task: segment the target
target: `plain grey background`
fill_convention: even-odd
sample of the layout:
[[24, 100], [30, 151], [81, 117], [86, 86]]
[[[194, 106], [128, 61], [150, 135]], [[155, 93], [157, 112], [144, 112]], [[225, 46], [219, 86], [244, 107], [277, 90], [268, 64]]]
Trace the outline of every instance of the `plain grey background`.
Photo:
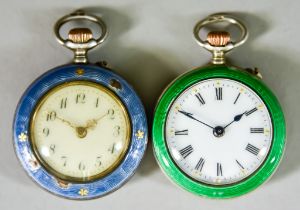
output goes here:
[[[294, 209], [298, 207], [300, 195], [300, 143], [299, 134], [300, 72], [299, 68], [300, 62], [299, 37], [300, 5], [299, 1], [285, 0], [270, 1], [264, 0], [225, 0], [221, 1], [209, 0], [89, 0], [82, 1], [52, 0], [46, 1], [32, 0], [20, 1], [12, 0], [6, 1], [0, 0], [1, 13], [0, 24], [0, 164], [0, 209], [60, 209], [124, 209], [147, 209], [203, 209], [207, 210], [218, 209], [228, 210], [239, 209]], [[110, 34], [104, 44], [90, 53], [91, 61], [105, 60], [134, 86], [146, 106], [150, 124], [156, 101], [165, 86], [178, 75], [190, 69], [208, 63], [210, 54], [198, 46], [191, 35], [194, 23], [210, 14], [218, 12], [227, 12], [235, 14], [247, 25], [250, 35], [248, 42], [232, 52], [229, 56], [233, 63], [242, 67], [258, 67], [263, 75], [265, 82], [279, 98], [286, 115], [288, 140], [285, 155], [278, 170], [269, 182], [253, 192], [239, 198], [226, 200], [214, 200], [198, 197], [182, 190], [170, 182], [159, 169], [152, 152], [151, 140], [146, 154], [135, 176], [123, 187], [114, 193], [99, 199], [88, 201], [70, 201], [52, 195], [40, 188], [29, 179], [16, 159], [12, 143], [12, 122], [16, 105], [23, 92], [32, 81], [47, 70], [70, 61], [73, 55], [57, 43], [52, 31], [53, 25], [57, 19], [79, 8], [83, 8], [102, 16], [109, 28]]]

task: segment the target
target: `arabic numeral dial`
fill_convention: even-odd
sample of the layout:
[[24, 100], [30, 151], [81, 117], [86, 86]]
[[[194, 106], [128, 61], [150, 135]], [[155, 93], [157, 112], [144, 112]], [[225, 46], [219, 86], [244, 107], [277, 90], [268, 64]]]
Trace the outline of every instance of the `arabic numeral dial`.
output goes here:
[[96, 179], [105, 175], [115, 169], [121, 162], [129, 146], [131, 127], [128, 114], [122, 102], [113, 92], [98, 84], [86, 81], [76, 81], [72, 82], [67, 82], [52, 89], [38, 102], [31, 120], [31, 131], [30, 133], [33, 147], [38, 158], [45, 168], [52, 172], [59, 178], [63, 180], [67, 178], [70, 182], [75, 181], [83, 181]]

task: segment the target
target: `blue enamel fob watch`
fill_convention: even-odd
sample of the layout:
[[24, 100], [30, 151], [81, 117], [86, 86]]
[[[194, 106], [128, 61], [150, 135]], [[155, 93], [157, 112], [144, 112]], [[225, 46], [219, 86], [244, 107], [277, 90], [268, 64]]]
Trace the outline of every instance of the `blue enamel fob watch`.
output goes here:
[[[107, 35], [106, 24], [98, 17], [86, 14], [82, 11], [77, 11], [59, 19], [55, 26], [55, 33], [59, 43], [70, 49], [75, 53], [73, 63], [57, 67], [46, 72], [32, 83], [21, 98], [16, 110], [13, 128], [13, 137], [16, 153], [22, 165], [30, 177], [43, 188], [56, 195], [71, 199], [89, 199], [103, 196], [119, 188], [134, 174], [144, 154], [147, 143], [147, 122], [144, 108], [139, 98], [133, 89], [125, 80], [101, 63], [97, 65], [88, 63], [87, 51], [102, 43]], [[101, 29], [101, 34], [99, 38], [93, 38], [93, 34], [89, 28], [74, 28], [69, 31], [68, 39], [63, 39], [60, 33], [60, 29], [65, 23], [80, 20], [95, 22]]]

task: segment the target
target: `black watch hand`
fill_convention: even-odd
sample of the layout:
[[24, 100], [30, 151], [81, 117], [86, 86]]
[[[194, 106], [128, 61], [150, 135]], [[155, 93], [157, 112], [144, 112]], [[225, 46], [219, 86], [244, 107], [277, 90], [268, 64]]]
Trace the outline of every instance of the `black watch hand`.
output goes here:
[[184, 111], [178, 110], [179, 112], [188, 117], [205, 125], [213, 129], [215, 129], [213, 127], [197, 119], [192, 116], [194, 114], [190, 113]]
[[246, 112], [246, 110], [244, 113], [236, 115], [233, 120], [233, 121], [228, 124], [223, 128], [225, 129], [226, 128], [234, 122], [236, 122], [240, 121], [242, 117]]

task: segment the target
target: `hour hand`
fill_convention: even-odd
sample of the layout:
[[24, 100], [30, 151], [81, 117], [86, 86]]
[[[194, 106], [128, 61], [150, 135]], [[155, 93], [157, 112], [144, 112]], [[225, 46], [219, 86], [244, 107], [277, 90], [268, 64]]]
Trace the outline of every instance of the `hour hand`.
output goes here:
[[179, 110], [177, 111], [184, 115], [196, 121], [202, 123], [200, 124], [206, 125], [206, 126], [211, 128], [214, 129], [213, 127], [199, 120], [192, 116], [194, 114], [181, 110]]
[[107, 113], [105, 114], [104, 114], [101, 116], [95, 119], [89, 120], [87, 121], [86, 126], [85, 128], [88, 129], [94, 129], [95, 127], [101, 119], [102, 119], [107, 115], [109, 114]]
[[246, 111], [243, 113], [239, 114], [234, 117], [233, 121], [232, 121], [223, 128], [225, 129], [226, 128], [234, 122], [236, 122], [240, 121], [243, 116], [246, 112]]

